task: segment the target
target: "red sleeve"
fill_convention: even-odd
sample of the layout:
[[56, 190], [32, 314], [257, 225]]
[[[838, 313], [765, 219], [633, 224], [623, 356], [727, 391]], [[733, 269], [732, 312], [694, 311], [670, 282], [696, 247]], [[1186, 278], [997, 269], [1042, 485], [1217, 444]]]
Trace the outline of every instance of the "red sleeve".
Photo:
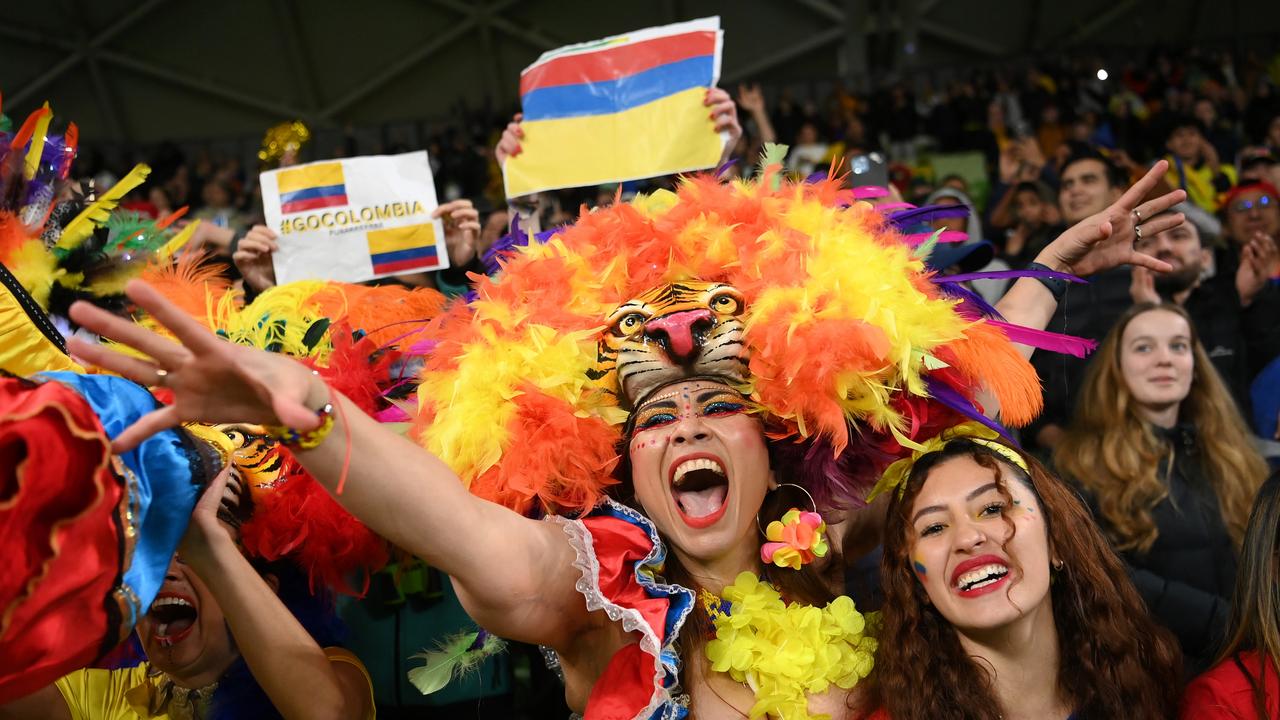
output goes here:
[[1221, 665], [1200, 676], [1188, 685], [1183, 697], [1180, 720], [1253, 720], [1251, 691], [1247, 684], [1235, 688], [1231, 677], [1224, 674]]

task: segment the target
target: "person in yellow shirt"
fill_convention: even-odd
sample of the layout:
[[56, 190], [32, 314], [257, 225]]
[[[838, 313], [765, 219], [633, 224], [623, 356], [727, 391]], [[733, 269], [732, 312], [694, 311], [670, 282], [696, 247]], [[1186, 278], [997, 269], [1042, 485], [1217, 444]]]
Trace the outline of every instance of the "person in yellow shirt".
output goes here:
[[231, 527], [218, 516], [221, 503], [236, 504], [240, 485], [224, 469], [201, 498], [157, 597], [135, 631], [148, 659], [137, 667], [113, 670], [83, 669], [70, 673], [57, 682], [0, 709], [0, 720], [207, 720], [263, 718], [357, 720], [375, 719], [371, 681], [362, 663], [354, 655], [338, 647], [325, 647], [333, 611], [321, 607], [325, 601], [310, 594], [306, 576], [287, 563], [276, 563], [260, 571], [238, 550]]
[[1236, 174], [1233, 167], [1221, 163], [1217, 150], [1205, 137], [1197, 121], [1190, 116], [1176, 119], [1169, 128], [1166, 146], [1171, 154], [1166, 158], [1170, 163], [1165, 178], [1171, 187], [1184, 189], [1189, 200], [1210, 213], [1216, 213], [1219, 208], [1219, 197], [1236, 183]]

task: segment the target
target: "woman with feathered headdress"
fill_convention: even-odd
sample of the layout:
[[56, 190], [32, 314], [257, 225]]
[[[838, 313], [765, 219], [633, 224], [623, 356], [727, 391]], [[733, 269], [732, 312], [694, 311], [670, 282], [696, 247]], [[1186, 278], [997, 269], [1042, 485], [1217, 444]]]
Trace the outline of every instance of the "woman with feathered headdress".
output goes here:
[[[75, 342], [77, 354], [127, 376], [173, 389], [176, 401], [115, 439], [125, 449], [157, 429], [191, 418], [266, 422], [297, 449], [299, 459], [352, 511], [389, 539], [451, 575], [467, 612], [489, 631], [554, 649], [571, 705], [589, 718], [716, 716], [727, 712], [793, 718], [820, 712], [848, 716], [852, 690], [870, 671], [875, 642], [867, 620], [823, 578], [837, 554], [825, 534], [840, 508], [857, 507], [886, 464], [963, 416], [1027, 421], [1037, 410], [1039, 387], [1014, 341], [1073, 348], [1075, 344], [995, 319], [996, 309], [955, 287], [935, 288], [919, 259], [936, 239], [900, 237], [878, 214], [841, 192], [837, 180], [795, 185], [781, 181], [772, 162], [758, 183], [723, 184], [707, 179], [584, 215], [574, 227], [511, 255], [498, 279], [479, 283], [474, 301], [444, 313], [421, 381], [417, 445], [384, 429], [294, 362], [220, 342], [143, 284], [130, 287], [130, 297], [176, 335], [178, 345], [82, 304], [72, 311], [77, 321], [146, 353], [150, 362]], [[1145, 231], [1181, 222], [1178, 216], [1157, 218], [1181, 193], [1140, 203], [1160, 172], [1156, 169], [1116, 205], [1063, 235], [1041, 257], [1054, 266], [1018, 283], [1000, 307], [1006, 319], [1043, 327], [1052, 310], [1052, 293], [1038, 282], [1128, 261], [1163, 270], [1163, 264], [1131, 250], [1135, 218], [1147, 217]]]

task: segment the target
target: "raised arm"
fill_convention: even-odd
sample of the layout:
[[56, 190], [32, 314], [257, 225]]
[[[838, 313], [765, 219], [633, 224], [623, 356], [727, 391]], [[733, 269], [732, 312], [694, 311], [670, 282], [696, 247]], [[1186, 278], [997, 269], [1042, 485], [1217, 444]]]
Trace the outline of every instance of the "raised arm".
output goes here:
[[179, 557], [200, 577], [216, 600], [241, 654], [257, 682], [285, 720], [358, 720], [372, 716], [373, 697], [362, 673], [351, 663], [331, 660], [237, 548], [229, 528], [217, 519], [218, 507], [229, 479], [229, 470], [224, 470], [209, 486], [197, 504], [179, 549]]
[[[1121, 265], [1134, 265], [1160, 272], [1172, 270], [1169, 264], [1133, 249], [1138, 233], [1150, 236], [1181, 224], [1185, 217], [1180, 213], [1166, 213], [1169, 208], [1185, 199], [1185, 191], [1175, 190], [1143, 203], [1144, 198], [1154, 189], [1168, 167], [1164, 160], [1158, 162], [1113, 205], [1067, 229], [1038, 255], [1035, 262], [1057, 271], [1084, 277]], [[1057, 300], [1044, 284], [1034, 278], [1020, 278], [996, 305], [996, 309], [1011, 323], [1038, 330], [1046, 328], [1057, 306]], [[1029, 358], [1034, 350], [1030, 346], [1018, 345], [1024, 356]]]
[[[184, 422], [246, 422], [283, 425], [305, 431], [319, 426], [318, 409], [332, 402], [335, 426], [317, 448], [296, 453], [301, 462], [347, 509], [380, 534], [455, 578], [464, 606], [475, 620], [496, 634], [532, 643], [561, 647], [585, 619], [586, 612], [573, 586], [572, 551], [558, 527], [531, 520], [471, 495], [447, 466], [422, 448], [377, 423], [300, 364], [288, 358], [221, 341], [145, 284], [134, 280], [125, 290], [129, 297], [175, 335], [181, 345], [83, 302], [71, 306], [71, 317], [89, 330], [132, 347], [155, 360], [142, 360], [78, 340], [69, 345], [74, 355], [147, 386], [161, 384], [174, 391], [175, 403], [148, 414], [113, 440], [117, 453], [136, 446], [146, 436]], [[343, 493], [334, 492], [344, 480]]]

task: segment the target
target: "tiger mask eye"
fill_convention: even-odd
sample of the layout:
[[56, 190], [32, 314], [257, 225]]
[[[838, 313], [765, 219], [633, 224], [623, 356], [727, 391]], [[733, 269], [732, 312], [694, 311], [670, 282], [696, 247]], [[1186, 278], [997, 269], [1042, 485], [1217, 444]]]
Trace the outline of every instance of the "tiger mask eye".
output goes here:
[[643, 329], [646, 319], [642, 313], [637, 312], [633, 312], [625, 315], [616, 322], [613, 327], [613, 332], [620, 336], [628, 336], [635, 335]]

